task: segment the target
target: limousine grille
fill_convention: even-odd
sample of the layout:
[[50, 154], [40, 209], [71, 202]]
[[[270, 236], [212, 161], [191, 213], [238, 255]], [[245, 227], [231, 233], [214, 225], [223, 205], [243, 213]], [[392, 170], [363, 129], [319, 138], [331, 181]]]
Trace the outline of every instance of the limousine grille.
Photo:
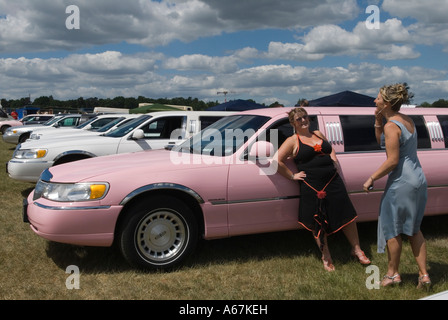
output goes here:
[[327, 138], [331, 145], [342, 145], [343, 143], [343, 138], [341, 126], [339, 122], [326, 122], [326, 126]]
[[435, 141], [439, 142], [440, 141], [444, 141], [444, 138], [442, 130], [439, 122], [435, 121], [429, 121], [428, 123], [427, 121], [427, 126], [431, 134], [432, 140], [432, 141], [436, 142]]

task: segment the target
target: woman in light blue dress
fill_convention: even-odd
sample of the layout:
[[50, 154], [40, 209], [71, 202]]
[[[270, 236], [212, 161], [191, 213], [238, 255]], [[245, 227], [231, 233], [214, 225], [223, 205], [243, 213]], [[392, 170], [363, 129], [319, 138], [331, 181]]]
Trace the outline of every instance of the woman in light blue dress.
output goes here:
[[[388, 252], [388, 270], [382, 281], [382, 285], [386, 286], [400, 283], [399, 266], [402, 247], [401, 233], [407, 235], [410, 241], [413, 253], [419, 268], [418, 287], [429, 287], [431, 283], [426, 267], [426, 243], [420, 228], [424, 213], [427, 197], [427, 182], [417, 155], [417, 133], [413, 122], [410, 117], [399, 112], [402, 104], [409, 101], [408, 89], [406, 84], [396, 84], [382, 87], [375, 101], [377, 107], [376, 112], [375, 131], [378, 142], [384, 137], [387, 159], [369, 178], [364, 184], [364, 189], [367, 193], [375, 181], [388, 174], [388, 179], [381, 202], [378, 223], [378, 252], [383, 253], [386, 247]], [[383, 126], [383, 118], [387, 121]]]

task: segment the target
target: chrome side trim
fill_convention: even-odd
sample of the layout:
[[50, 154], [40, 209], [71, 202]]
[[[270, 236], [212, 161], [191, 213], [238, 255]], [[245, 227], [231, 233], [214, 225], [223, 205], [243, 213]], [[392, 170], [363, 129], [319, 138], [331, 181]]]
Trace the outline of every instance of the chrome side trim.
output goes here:
[[142, 193], [153, 190], [175, 190], [184, 192], [193, 197], [199, 203], [203, 205], [204, 201], [200, 195], [193, 190], [185, 186], [173, 183], [157, 183], [141, 187], [128, 194], [120, 203], [120, 205], [124, 205], [132, 199]]
[[49, 210], [89, 210], [104, 209], [108, 209], [112, 206], [84, 206], [74, 207], [70, 207], [58, 206], [60, 207], [54, 206], [49, 206], [41, 204], [37, 202], [33, 202], [33, 204], [41, 208]]
[[328, 141], [333, 145], [338, 144], [343, 144], [342, 130], [341, 127], [340, 123], [336, 122], [327, 122], [325, 123]]
[[444, 138], [442, 130], [439, 122], [437, 121], [429, 121], [431, 122], [427, 122], [427, 127], [428, 127], [431, 134], [431, 140], [434, 141], [444, 141]]
[[219, 205], [234, 204], [247, 203], [260, 202], [273, 201], [282, 200], [299, 199], [301, 195], [296, 195], [298, 196], [275, 197], [269, 198], [262, 198], [246, 199], [229, 201], [225, 200], [221, 200], [211, 201], [212, 206], [213, 205]]

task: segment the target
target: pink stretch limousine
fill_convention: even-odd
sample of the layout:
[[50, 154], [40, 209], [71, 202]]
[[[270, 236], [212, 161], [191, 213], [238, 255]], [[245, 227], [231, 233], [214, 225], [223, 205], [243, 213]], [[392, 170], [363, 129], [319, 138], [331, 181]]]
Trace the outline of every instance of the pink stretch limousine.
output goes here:
[[[111, 246], [114, 242], [133, 266], [148, 268], [167, 268], [181, 263], [194, 248], [199, 238], [212, 239], [249, 234], [298, 229], [297, 215], [300, 198], [298, 183], [277, 174], [273, 154], [283, 141], [293, 133], [287, 117], [288, 108], [274, 108], [244, 112], [223, 118], [186, 142], [172, 150], [156, 150], [101, 157], [79, 161], [50, 168], [43, 172], [35, 189], [24, 202], [24, 219], [38, 235], [51, 241], [90, 246]], [[308, 107], [312, 129], [318, 129], [323, 132], [337, 153], [349, 193], [359, 215], [358, 221], [371, 221], [377, 219], [379, 203], [387, 178], [376, 181], [374, 190], [368, 194], [362, 191], [363, 184], [385, 159], [385, 151], [376, 142], [374, 132], [374, 108], [340, 107]], [[448, 109], [403, 108], [402, 112], [410, 115], [416, 124], [419, 140], [419, 157], [426, 175], [429, 187], [426, 215], [448, 214]]]

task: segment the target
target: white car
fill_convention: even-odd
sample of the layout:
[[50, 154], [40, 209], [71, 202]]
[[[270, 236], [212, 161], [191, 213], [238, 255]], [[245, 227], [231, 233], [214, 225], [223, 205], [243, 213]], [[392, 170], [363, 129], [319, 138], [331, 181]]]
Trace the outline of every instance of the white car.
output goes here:
[[37, 140], [57, 137], [58, 138], [63, 137], [65, 138], [69, 136], [78, 136], [85, 133], [88, 134], [104, 133], [105, 132], [104, 128], [101, 132], [97, 132], [106, 125], [110, 125], [106, 128], [111, 128], [127, 119], [135, 118], [139, 115], [121, 114], [105, 114], [103, 115], [99, 115], [91, 119], [76, 127], [63, 128], [51, 127], [39, 127], [32, 130], [29, 140]]
[[223, 111], [180, 111], [156, 112], [140, 116], [132, 121], [104, 135], [72, 137], [31, 141], [27, 141], [17, 146], [12, 158], [7, 165], [7, 172], [12, 179], [32, 182], [36, 182], [43, 170], [56, 165], [93, 157], [155, 149], [169, 148], [179, 144], [201, 130], [225, 116], [233, 114], [233, 112]]
[[3, 134], [8, 128], [16, 126], [31, 125], [35, 125], [42, 124], [46, 122], [54, 117], [54, 115], [50, 114], [30, 114], [32, 115], [27, 115], [21, 119], [19, 120], [9, 119], [4, 121], [0, 121], [0, 132]]
[[40, 127], [49, 127], [51, 126], [60, 128], [69, 127], [74, 127], [86, 121], [95, 116], [96, 115], [66, 114], [61, 114], [53, 117], [52, 119], [41, 125], [31, 125], [16, 127], [12, 127], [6, 130], [2, 137], [6, 143], [16, 144], [21, 143], [27, 140], [34, 129]]

